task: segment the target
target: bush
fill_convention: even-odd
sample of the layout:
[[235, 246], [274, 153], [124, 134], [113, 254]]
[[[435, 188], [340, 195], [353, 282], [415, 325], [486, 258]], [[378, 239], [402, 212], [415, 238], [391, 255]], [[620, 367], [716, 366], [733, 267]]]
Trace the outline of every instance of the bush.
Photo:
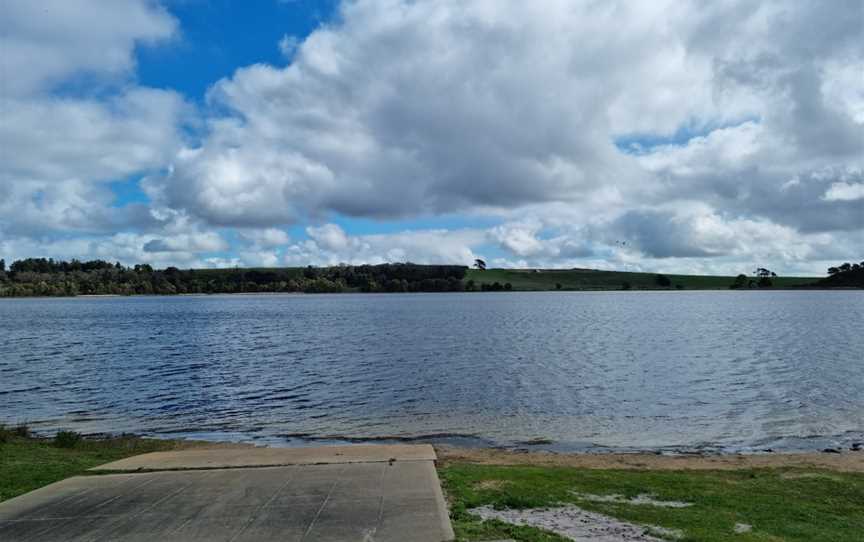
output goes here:
[[79, 443], [82, 437], [79, 433], [72, 431], [61, 430], [54, 436], [54, 445], [61, 448], [73, 448]]
[[6, 443], [17, 437], [20, 438], [29, 438], [31, 434], [29, 427], [25, 424], [21, 423], [13, 428], [6, 427], [5, 425], [0, 425], [0, 444]]
[[15, 427], [14, 431], [14, 435], [21, 438], [28, 438], [32, 435], [28, 425], [24, 423], [20, 423]]
[[732, 285], [729, 286], [730, 289], [735, 289], [748, 288], [749, 281], [747, 276], [743, 274], [739, 274], [735, 279]]

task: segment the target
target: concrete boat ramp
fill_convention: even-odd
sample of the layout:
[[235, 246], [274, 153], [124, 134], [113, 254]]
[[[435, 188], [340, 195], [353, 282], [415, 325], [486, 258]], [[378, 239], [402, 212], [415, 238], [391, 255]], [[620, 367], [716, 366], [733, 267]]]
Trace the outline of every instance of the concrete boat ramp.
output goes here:
[[0, 541], [184, 541], [411, 542], [444, 542], [454, 538], [434, 464], [436, 452], [428, 445], [357, 446], [288, 449], [264, 448], [199, 450], [145, 454], [97, 467], [91, 475], [73, 477], [0, 504]]

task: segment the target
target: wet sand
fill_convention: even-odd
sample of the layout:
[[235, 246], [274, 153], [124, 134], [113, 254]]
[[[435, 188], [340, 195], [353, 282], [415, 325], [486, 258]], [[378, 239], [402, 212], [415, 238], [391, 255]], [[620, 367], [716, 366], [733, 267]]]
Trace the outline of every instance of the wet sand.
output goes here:
[[462, 462], [491, 465], [527, 465], [572, 467], [594, 469], [692, 470], [729, 470], [759, 468], [812, 468], [864, 473], [864, 451], [848, 451], [840, 453], [780, 453], [717, 455], [665, 455], [644, 453], [622, 454], [566, 454], [546, 452], [527, 452], [485, 448], [462, 448], [440, 445], [435, 447], [440, 464], [451, 462]]

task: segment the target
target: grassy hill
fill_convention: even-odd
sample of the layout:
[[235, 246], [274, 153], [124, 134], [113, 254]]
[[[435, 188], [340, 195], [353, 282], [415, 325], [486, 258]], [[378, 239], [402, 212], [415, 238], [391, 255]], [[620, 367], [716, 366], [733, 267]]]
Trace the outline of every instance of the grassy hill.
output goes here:
[[[129, 266], [98, 260], [84, 262], [73, 260], [69, 262], [43, 258], [31, 258], [13, 262], [8, 271], [0, 270], [0, 297], [103, 295], [151, 295], [289, 292], [322, 293], [357, 292], [442, 292], [490, 290], [540, 291], [607, 290], [686, 290], [727, 289], [736, 282], [735, 277], [644, 273], [582, 269], [492, 269], [481, 271], [458, 265], [422, 265], [406, 263], [312, 267], [203, 269], [154, 268], [146, 264]], [[776, 289], [800, 287], [827, 288], [864, 288], [864, 267], [859, 264], [844, 264], [836, 269], [832, 268], [832, 276], [821, 281], [815, 277], [770, 277], [771, 286]], [[748, 282], [756, 281], [742, 276], [743, 282], [739, 287], [748, 288]]]
[[[511, 284], [513, 290], [533, 291], [552, 290], [558, 289], [556, 285], [560, 284], [562, 290], [620, 290], [625, 283], [629, 283], [632, 289], [669, 289], [660, 287], [657, 281], [658, 274], [584, 269], [550, 269], [546, 270], [522, 269], [490, 269], [483, 271], [470, 269], [464, 281], [473, 280], [478, 286], [483, 283], [491, 284], [495, 282]], [[728, 276], [677, 275], [665, 275], [671, 282], [671, 288], [676, 289], [679, 285], [683, 289], [728, 289], [736, 277]], [[812, 284], [818, 279], [814, 277], [777, 277], [773, 279], [774, 288], [793, 287]]]

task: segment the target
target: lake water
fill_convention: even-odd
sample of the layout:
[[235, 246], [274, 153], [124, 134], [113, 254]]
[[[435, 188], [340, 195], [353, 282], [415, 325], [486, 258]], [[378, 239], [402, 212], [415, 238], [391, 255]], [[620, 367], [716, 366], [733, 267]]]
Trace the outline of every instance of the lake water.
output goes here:
[[399, 439], [481, 445], [524, 446], [535, 438], [552, 441], [531, 446], [559, 450], [699, 450], [703, 451], [804, 450], [849, 446], [864, 439], [864, 291], [740, 292], [661, 292], [277, 295], [0, 300], [0, 423], [26, 422], [46, 434], [63, 427], [87, 433], [128, 432], [159, 436], [251, 441], [273, 445], [299, 445], [357, 439]]

